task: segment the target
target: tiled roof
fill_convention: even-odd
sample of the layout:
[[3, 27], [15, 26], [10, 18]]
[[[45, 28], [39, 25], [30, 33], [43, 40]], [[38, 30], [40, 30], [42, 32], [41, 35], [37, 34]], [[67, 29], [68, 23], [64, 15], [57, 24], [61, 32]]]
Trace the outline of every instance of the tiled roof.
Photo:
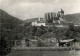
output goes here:
[[69, 39], [65, 40], [60, 40], [60, 42], [70, 42], [74, 40], [75, 39]]

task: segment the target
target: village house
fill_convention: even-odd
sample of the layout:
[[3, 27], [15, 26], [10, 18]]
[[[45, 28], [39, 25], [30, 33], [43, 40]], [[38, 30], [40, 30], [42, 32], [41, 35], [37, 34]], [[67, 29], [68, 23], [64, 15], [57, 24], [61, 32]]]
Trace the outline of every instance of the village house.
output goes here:
[[15, 47], [24, 47], [22, 48], [27, 47], [37, 47], [37, 40], [35, 39], [27, 39], [23, 38], [22, 40], [16, 40], [15, 43]]
[[37, 18], [39, 19], [34, 21], [30, 24], [33, 26], [42, 26], [40, 25], [46, 26], [45, 20], [42, 18]]
[[75, 42], [74, 46], [77, 48], [80, 48], [80, 42]]
[[75, 41], [75, 39], [67, 39], [65, 40], [59, 40], [59, 46], [64, 47], [74, 47]]
[[37, 40], [35, 39], [30, 39], [30, 43], [29, 41], [30, 47], [37, 47]]
[[58, 42], [56, 38], [45, 38], [47, 39], [43, 40], [43, 44], [44, 43], [46, 47], [58, 47], [59, 46]]

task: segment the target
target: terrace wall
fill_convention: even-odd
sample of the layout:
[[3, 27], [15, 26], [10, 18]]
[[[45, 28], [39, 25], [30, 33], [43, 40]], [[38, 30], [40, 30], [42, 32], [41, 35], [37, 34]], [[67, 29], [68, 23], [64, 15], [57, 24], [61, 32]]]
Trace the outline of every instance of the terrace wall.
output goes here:
[[[12, 51], [13, 52], [6, 56], [74, 56], [72, 55], [79, 56], [80, 55], [80, 51], [75, 51], [75, 54], [73, 50], [71, 53], [71, 48], [62, 48], [58, 47], [60, 48], [56, 48], [50, 47], [51, 48], [47, 47], [36, 47], [32, 48], [28, 47], [30, 48], [16, 48]], [[76, 50], [78, 50], [77, 48]]]

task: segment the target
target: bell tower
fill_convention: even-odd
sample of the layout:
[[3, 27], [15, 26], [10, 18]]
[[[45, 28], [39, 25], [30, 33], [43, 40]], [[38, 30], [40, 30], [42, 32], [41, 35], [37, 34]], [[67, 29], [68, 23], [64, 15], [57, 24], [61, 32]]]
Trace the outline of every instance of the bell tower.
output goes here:
[[58, 10], [58, 14], [60, 18], [63, 18], [64, 14], [64, 12], [62, 8], [59, 12]]

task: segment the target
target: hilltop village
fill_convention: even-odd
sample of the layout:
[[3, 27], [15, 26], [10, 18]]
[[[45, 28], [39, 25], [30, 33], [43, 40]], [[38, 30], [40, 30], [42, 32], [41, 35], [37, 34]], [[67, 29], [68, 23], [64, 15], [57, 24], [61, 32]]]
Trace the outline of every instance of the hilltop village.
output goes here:
[[73, 22], [69, 22], [63, 19], [64, 17], [64, 12], [61, 8], [61, 11], [58, 11], [58, 13], [53, 12], [45, 13], [45, 18], [39, 18], [31, 23], [32, 26], [42, 26], [40, 25], [48, 27], [54, 25], [56, 27], [68, 27], [68, 24]]
[[[65, 20], [64, 19], [64, 12], [62, 9], [56, 13], [55, 12], [45, 13], [45, 18], [37, 18], [37, 20], [35, 20], [32, 22], [31, 23], [29, 26], [27, 26], [25, 31], [30, 31], [25, 33], [26, 36], [24, 37], [20, 40], [15, 40], [15, 46], [28, 47], [68, 47], [75, 46], [79, 47], [80, 45], [79, 41], [77, 44], [76, 40], [77, 42], [76, 38], [76, 34], [74, 37], [74, 33], [71, 32], [74, 32], [74, 28], [76, 27], [73, 22], [69, 22]], [[77, 28], [76, 30], [78, 30]]]

